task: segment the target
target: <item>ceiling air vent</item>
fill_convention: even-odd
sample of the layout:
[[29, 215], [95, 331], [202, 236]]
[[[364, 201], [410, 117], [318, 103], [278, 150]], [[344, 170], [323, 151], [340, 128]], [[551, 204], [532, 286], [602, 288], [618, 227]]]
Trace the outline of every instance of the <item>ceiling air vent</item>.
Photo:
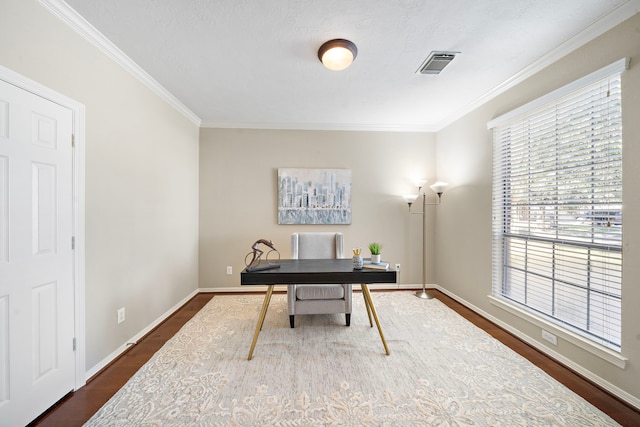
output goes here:
[[455, 52], [433, 51], [429, 56], [420, 66], [416, 73], [427, 74], [439, 74], [455, 57], [459, 52]]

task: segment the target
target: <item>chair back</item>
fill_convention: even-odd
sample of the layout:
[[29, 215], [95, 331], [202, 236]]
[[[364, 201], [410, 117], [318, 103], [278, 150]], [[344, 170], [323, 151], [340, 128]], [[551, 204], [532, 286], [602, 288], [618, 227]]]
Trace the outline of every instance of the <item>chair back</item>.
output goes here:
[[301, 233], [292, 233], [292, 259], [336, 259], [344, 257], [343, 242], [343, 234], [334, 232], [305, 232]]

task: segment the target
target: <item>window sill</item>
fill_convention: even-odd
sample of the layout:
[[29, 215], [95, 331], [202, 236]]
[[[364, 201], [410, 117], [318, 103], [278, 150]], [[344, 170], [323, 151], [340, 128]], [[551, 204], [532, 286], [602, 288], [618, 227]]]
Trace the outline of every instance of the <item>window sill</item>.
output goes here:
[[579, 335], [565, 329], [560, 328], [558, 325], [535, 316], [525, 310], [496, 297], [490, 295], [488, 296], [490, 303], [543, 329], [556, 335], [566, 341], [608, 362], [621, 369], [625, 369], [628, 361], [629, 360], [618, 353], [606, 347], [590, 341]]

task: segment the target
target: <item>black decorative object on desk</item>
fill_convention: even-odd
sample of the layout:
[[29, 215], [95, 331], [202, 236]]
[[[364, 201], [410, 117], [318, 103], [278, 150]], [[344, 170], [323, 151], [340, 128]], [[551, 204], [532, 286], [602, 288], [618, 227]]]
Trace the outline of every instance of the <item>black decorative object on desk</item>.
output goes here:
[[[257, 271], [274, 269], [279, 268], [280, 254], [274, 246], [271, 240], [259, 239], [252, 246], [252, 252], [249, 252], [245, 257], [245, 265], [247, 271]], [[265, 257], [267, 264], [265, 265], [260, 265], [262, 256], [265, 252], [259, 249], [260, 244], [264, 245], [270, 248]], [[270, 259], [270, 255], [273, 257], [277, 254], [277, 259]]]

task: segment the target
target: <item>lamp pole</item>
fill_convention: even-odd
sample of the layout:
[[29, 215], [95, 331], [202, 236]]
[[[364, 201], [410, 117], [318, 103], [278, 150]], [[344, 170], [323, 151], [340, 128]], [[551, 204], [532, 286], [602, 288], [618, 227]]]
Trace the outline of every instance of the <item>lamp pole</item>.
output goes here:
[[422, 290], [416, 292], [415, 295], [420, 298], [425, 299], [432, 299], [433, 297], [426, 289], [426, 205], [426, 194], [427, 193], [423, 192], [422, 197], [423, 198], [422, 209], [421, 216], [422, 214], [422, 271]]

